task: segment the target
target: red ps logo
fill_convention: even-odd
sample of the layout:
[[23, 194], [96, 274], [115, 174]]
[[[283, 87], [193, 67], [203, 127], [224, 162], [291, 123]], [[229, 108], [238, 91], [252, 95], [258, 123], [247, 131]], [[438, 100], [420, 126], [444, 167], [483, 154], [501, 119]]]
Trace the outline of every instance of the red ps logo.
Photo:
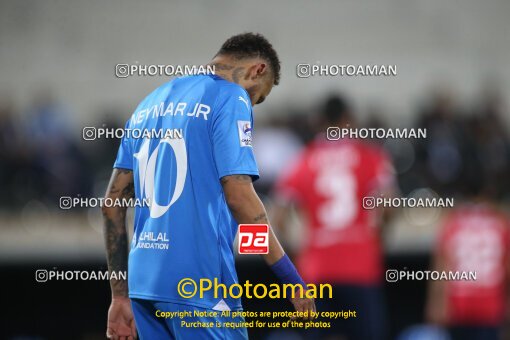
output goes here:
[[239, 254], [268, 254], [269, 250], [269, 226], [266, 224], [239, 224]]

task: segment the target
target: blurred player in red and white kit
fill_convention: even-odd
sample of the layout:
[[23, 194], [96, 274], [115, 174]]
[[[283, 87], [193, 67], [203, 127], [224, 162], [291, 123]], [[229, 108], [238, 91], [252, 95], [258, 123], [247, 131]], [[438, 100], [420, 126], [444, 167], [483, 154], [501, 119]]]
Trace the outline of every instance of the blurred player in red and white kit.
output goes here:
[[447, 216], [439, 233], [433, 261], [433, 270], [441, 271], [466, 272], [476, 272], [476, 280], [466, 281], [430, 281], [428, 296], [425, 313], [427, 320], [432, 323], [448, 327], [452, 340], [461, 339], [482, 339], [487, 340], [500, 338], [500, 331], [506, 315], [508, 316], [507, 291], [509, 282], [508, 278], [510, 234], [508, 217], [484, 200], [477, 199], [458, 207]]
[[395, 185], [394, 172], [388, 157], [383, 149], [372, 143], [356, 139], [328, 140], [325, 132], [327, 126], [340, 127], [354, 127], [350, 106], [343, 98], [334, 96], [328, 99], [323, 110], [324, 128], [306, 148], [291, 167], [285, 170], [277, 182], [275, 189], [275, 225], [279, 227], [283, 237], [288, 236], [286, 227], [292, 206], [296, 207], [298, 214], [304, 218], [306, 229], [303, 247], [297, 254], [299, 270], [307, 282], [333, 284], [333, 299], [324, 298], [317, 303], [318, 310], [326, 311], [349, 310], [357, 311], [356, 318], [333, 321], [323, 338], [360, 339], [384, 339], [384, 306], [381, 286], [383, 267], [380, 221], [381, 214], [375, 209], [365, 210], [362, 204], [364, 196], [392, 195]]

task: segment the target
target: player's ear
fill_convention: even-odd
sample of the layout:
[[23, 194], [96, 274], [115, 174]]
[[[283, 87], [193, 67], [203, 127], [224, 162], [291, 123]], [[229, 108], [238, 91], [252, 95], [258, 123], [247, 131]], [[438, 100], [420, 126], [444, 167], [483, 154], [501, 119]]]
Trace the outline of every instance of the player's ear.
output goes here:
[[256, 77], [262, 77], [266, 75], [267, 74], [267, 70], [268, 68], [266, 63], [265, 62], [261, 62], [256, 65]]
[[256, 79], [264, 76], [267, 72], [267, 64], [264, 62], [259, 62], [255, 64], [254, 64], [249, 68], [247, 73], [246, 73], [250, 80], [256, 80]]

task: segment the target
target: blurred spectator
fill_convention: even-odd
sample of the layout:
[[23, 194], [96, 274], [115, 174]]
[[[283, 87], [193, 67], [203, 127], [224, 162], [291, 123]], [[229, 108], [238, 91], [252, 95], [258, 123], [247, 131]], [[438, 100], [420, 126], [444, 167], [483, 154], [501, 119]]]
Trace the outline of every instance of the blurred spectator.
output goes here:
[[[71, 135], [70, 115], [57, 104], [50, 93], [42, 90], [36, 97], [28, 113], [22, 133], [23, 140], [28, 150], [30, 164], [29, 171], [38, 183], [37, 187], [42, 191], [35, 194], [41, 199], [48, 202], [49, 206], [54, 207], [60, 196], [88, 195], [90, 188], [89, 174], [83, 154], [75, 142], [76, 138]], [[32, 185], [33, 181], [28, 178], [29, 183], [21, 184], [28, 179], [24, 176], [17, 179], [19, 185]], [[26, 201], [30, 197], [24, 197]]]
[[14, 115], [12, 106], [8, 101], [0, 103], [0, 184], [2, 188], [0, 196], [1, 207], [11, 207], [14, 200], [11, 194], [15, 191], [13, 180], [15, 176], [23, 167], [23, 151], [17, 128], [13, 118]]
[[[103, 180], [109, 180], [112, 169], [112, 165], [115, 159], [120, 143], [120, 139], [114, 138], [100, 138], [98, 139], [84, 141], [82, 144], [84, 151], [90, 161], [91, 167], [93, 168], [94, 182], [99, 182]], [[113, 108], [104, 110], [101, 115], [101, 121], [96, 124], [98, 125], [90, 124], [98, 128], [116, 129], [124, 127], [125, 123], [122, 119], [126, 120], [126, 115], [122, 114], [116, 109]]]
[[[316, 302], [319, 310], [329, 311], [342, 309], [358, 311], [357, 317], [344, 322], [334, 322], [329, 330], [321, 330], [323, 337], [345, 337], [349, 339], [384, 339], [385, 319], [383, 299], [381, 288], [383, 262], [380, 238], [380, 225], [377, 221], [376, 210], [362, 210], [362, 201], [365, 196], [374, 196], [378, 194], [392, 195], [394, 188], [394, 180], [390, 162], [384, 151], [378, 146], [359, 140], [328, 141], [322, 132], [306, 147], [293, 166], [285, 170], [276, 184], [275, 194], [278, 207], [275, 211], [272, 222], [275, 227], [282, 228], [283, 237], [291, 205], [295, 203], [300, 213], [307, 217], [306, 223], [307, 231], [303, 236], [305, 243], [299, 254], [297, 263], [305, 281], [315, 283], [329, 283], [334, 285], [333, 299], [325, 298]], [[342, 97], [330, 97], [323, 110], [324, 120], [322, 126], [324, 132], [327, 126], [344, 127], [348, 125], [353, 126], [353, 117], [348, 103]]]
[[[497, 90], [488, 88], [483, 91], [480, 103], [476, 106], [476, 110], [473, 117], [470, 122], [469, 129], [470, 135], [473, 140], [474, 147], [475, 159], [473, 163], [477, 162], [480, 172], [475, 175], [482, 177], [482, 181], [487, 184], [486, 193], [494, 198], [500, 199], [507, 195], [510, 189], [510, 177], [507, 175], [510, 168], [510, 143], [502, 119], [504, 113], [502, 99]], [[469, 181], [480, 181], [480, 179], [472, 175]]]
[[299, 152], [302, 148], [301, 140], [288, 128], [287, 120], [282, 122], [274, 121], [267, 126], [259, 127], [256, 131], [254, 146], [257, 156], [257, 162], [261, 170], [261, 177], [256, 183], [258, 193], [267, 194], [277, 177], [289, 163]]
[[425, 128], [427, 132], [427, 138], [418, 142], [417, 160], [415, 170], [422, 176], [426, 178], [427, 185], [443, 196], [453, 196], [465, 181], [466, 163], [472, 160], [473, 148], [468, 142], [465, 119], [459, 115], [453, 95], [447, 89], [437, 89], [423, 114], [417, 128]]

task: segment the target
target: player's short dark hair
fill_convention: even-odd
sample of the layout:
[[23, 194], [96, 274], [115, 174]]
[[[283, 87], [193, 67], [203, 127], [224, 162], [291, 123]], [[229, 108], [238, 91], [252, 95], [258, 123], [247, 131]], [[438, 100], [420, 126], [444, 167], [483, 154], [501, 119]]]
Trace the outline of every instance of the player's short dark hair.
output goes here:
[[274, 77], [274, 84], [278, 86], [280, 78], [280, 61], [276, 52], [270, 42], [263, 36], [261, 34], [249, 32], [232, 36], [225, 41], [216, 55], [228, 55], [238, 59], [260, 57], [268, 62]]
[[322, 109], [322, 114], [325, 121], [329, 124], [336, 124], [341, 120], [345, 118], [350, 119], [351, 117], [351, 107], [347, 99], [342, 96], [334, 94], [328, 97], [326, 100]]

